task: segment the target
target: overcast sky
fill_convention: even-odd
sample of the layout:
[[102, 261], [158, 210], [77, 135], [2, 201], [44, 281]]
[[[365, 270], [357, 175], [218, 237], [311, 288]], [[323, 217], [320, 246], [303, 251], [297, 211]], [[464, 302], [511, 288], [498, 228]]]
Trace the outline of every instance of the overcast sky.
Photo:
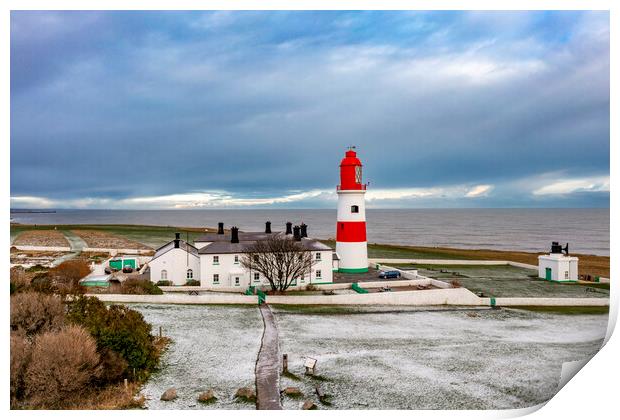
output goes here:
[[259, 207], [334, 208], [339, 163], [347, 146], [356, 145], [369, 186], [368, 207], [609, 207], [609, 14], [605, 12], [24, 12], [11, 12], [11, 205], [15, 208], [162, 208]]

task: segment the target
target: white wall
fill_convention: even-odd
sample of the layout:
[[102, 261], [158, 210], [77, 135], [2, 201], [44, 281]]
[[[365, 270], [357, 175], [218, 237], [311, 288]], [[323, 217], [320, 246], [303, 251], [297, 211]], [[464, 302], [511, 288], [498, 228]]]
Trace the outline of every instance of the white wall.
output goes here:
[[[365, 190], [355, 191], [346, 190], [348, 191], [338, 191], [337, 221], [366, 221], [365, 214], [365, 197], [364, 199]], [[351, 206], [356, 205], [360, 208], [358, 213], [351, 213]]]
[[[566, 256], [562, 254], [552, 254], [550, 255], [542, 255], [538, 257], [539, 261], [538, 274], [540, 278], [545, 279], [546, 277], [546, 269], [551, 268], [551, 280], [559, 281], [578, 280], [578, 258], [574, 257]], [[568, 272], [568, 278], [564, 277], [566, 272]]]
[[193, 269], [193, 280], [201, 280], [200, 265], [200, 261], [198, 257], [179, 248], [174, 248], [155, 259], [149, 261], [150, 273], [150, 280], [155, 283], [161, 280], [161, 270], [167, 270], [167, 280], [172, 281], [174, 285], [184, 285], [187, 280], [187, 269]]
[[[242, 267], [241, 260], [243, 254], [218, 254], [219, 262], [216, 266], [213, 262], [213, 254], [200, 254], [201, 286], [218, 288], [238, 287], [240, 291], [248, 287], [248, 285], [264, 285], [268, 283], [261, 274], [259, 281], [254, 281], [254, 271], [250, 272]], [[309, 280], [307, 273], [304, 277], [304, 279], [297, 282], [298, 285], [304, 285], [310, 283], [329, 283], [333, 282], [332, 262], [332, 250], [325, 251], [312, 251], [312, 257], [315, 258], [316, 253], [319, 252], [321, 256], [321, 260], [312, 267], [312, 272]], [[219, 284], [213, 284], [213, 274], [219, 274]], [[239, 287], [235, 285], [235, 278], [240, 277]], [[321, 279], [316, 277], [317, 270], [321, 270]], [[238, 255], [239, 263], [235, 265], [234, 256]]]

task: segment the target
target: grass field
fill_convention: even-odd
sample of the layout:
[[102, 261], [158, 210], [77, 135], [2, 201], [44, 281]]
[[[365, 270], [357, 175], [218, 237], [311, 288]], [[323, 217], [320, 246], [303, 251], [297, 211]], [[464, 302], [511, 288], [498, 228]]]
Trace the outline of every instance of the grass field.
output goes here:
[[[572, 315], [507, 309], [495, 310], [415, 310], [379, 313], [357, 312], [352, 308], [347, 312], [313, 308], [277, 308], [275, 313], [280, 333], [280, 351], [288, 354], [290, 375], [282, 377], [282, 386], [298, 386], [306, 396], [316, 400], [313, 387], [318, 384], [329, 397], [329, 405], [318, 404], [321, 409], [502, 409], [529, 407], [547, 401], [556, 393], [563, 362], [581, 359], [592, 355], [600, 348], [607, 324], [607, 315]], [[304, 375], [303, 363], [306, 357], [317, 358], [318, 379]], [[299, 400], [285, 399], [284, 406], [291, 409], [299, 407]]]

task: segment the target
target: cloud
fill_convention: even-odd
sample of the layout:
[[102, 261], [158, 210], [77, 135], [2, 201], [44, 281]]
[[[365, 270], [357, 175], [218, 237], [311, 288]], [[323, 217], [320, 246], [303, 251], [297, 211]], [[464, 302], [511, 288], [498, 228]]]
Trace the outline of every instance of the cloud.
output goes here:
[[484, 196], [488, 195], [489, 192], [493, 189], [493, 185], [477, 185], [469, 190], [465, 195], [465, 197], [472, 198]]
[[554, 195], [579, 193], [588, 192], [610, 192], [610, 180], [609, 176], [603, 176], [601, 177], [577, 178], [565, 179], [548, 184], [534, 190], [533, 194], [538, 196], [545, 195]]
[[[364, 165], [365, 178], [370, 179], [369, 202], [408, 206], [448, 197], [452, 205], [539, 205], [544, 195], [533, 195], [543, 175], [550, 172], [570, 173], [572, 178], [603, 176], [609, 173], [609, 14], [605, 12], [194, 12], [19, 12], [11, 12], [11, 194], [15, 197], [45, 197], [46, 202], [32, 201], [33, 205], [72, 203], [87, 206], [185, 206], [232, 205], [247, 206], [278, 205], [332, 205], [322, 194], [331, 194], [338, 178], [338, 164], [347, 145], [356, 144]], [[298, 191], [322, 191], [320, 196], [284, 199]], [[521, 189], [519, 180], [537, 180]]]

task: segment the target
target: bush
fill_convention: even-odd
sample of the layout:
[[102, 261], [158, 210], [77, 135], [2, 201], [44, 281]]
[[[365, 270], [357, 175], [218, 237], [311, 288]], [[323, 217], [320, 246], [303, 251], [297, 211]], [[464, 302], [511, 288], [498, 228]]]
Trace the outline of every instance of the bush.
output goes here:
[[159, 286], [172, 286], [172, 281], [164, 280], [159, 280], [161, 281], [157, 281], [156, 285]]
[[194, 279], [190, 280], [187, 280], [185, 286], [200, 286], [200, 284], [201, 284], [199, 280], [195, 280]]
[[156, 285], [152, 283], [148, 280], [134, 279], [128, 279], [121, 284], [120, 293], [125, 294], [139, 294], [156, 295], [160, 295], [164, 292]]
[[24, 381], [25, 387], [25, 395], [29, 404], [39, 408], [61, 408], [63, 404], [87, 391], [86, 387], [96, 378], [99, 361], [95, 340], [82, 328], [78, 326], [65, 326], [62, 330], [54, 332], [48, 332], [38, 336], [34, 342], [30, 362], [26, 369]]
[[28, 274], [26, 269], [25, 271], [23, 267], [12, 267], [10, 270], [10, 274], [11, 294], [20, 292], [28, 289], [30, 285], [32, 277], [32, 274]]
[[12, 294], [10, 304], [10, 324], [11, 330], [27, 336], [31, 336], [43, 332], [58, 330], [63, 326], [65, 317], [65, 308], [60, 298], [50, 295], [34, 292]]
[[10, 338], [10, 390], [11, 408], [15, 408], [18, 400], [22, 397], [24, 388], [24, 376], [25, 370], [30, 360], [31, 348], [30, 344], [24, 336], [18, 333], [12, 332]]
[[462, 286], [459, 280], [453, 279], [455, 280], [451, 280], [450, 285], [451, 283], [452, 288], [460, 288]]
[[84, 288], [79, 283], [80, 280], [90, 274], [90, 266], [87, 260], [83, 259], [73, 259], [64, 262], [49, 270], [48, 274], [51, 281], [59, 293], [64, 294], [84, 294]]
[[110, 384], [118, 382], [123, 378], [123, 374], [127, 371], [128, 365], [124, 358], [114, 351], [109, 349], [104, 349], [100, 354], [100, 369], [97, 381], [102, 385]]
[[317, 291], [318, 289], [315, 285], [311, 284], [307, 284], [305, 288], [306, 291]]
[[85, 327], [96, 340], [98, 348], [101, 353], [108, 349], [115, 352], [127, 361], [128, 369], [134, 368], [138, 371], [147, 371], [155, 367], [158, 359], [151, 332], [151, 326], [146, 322], [141, 314], [122, 305], [111, 305], [108, 310], [104, 303], [93, 297], [81, 296], [69, 303], [68, 317], [69, 321]]

